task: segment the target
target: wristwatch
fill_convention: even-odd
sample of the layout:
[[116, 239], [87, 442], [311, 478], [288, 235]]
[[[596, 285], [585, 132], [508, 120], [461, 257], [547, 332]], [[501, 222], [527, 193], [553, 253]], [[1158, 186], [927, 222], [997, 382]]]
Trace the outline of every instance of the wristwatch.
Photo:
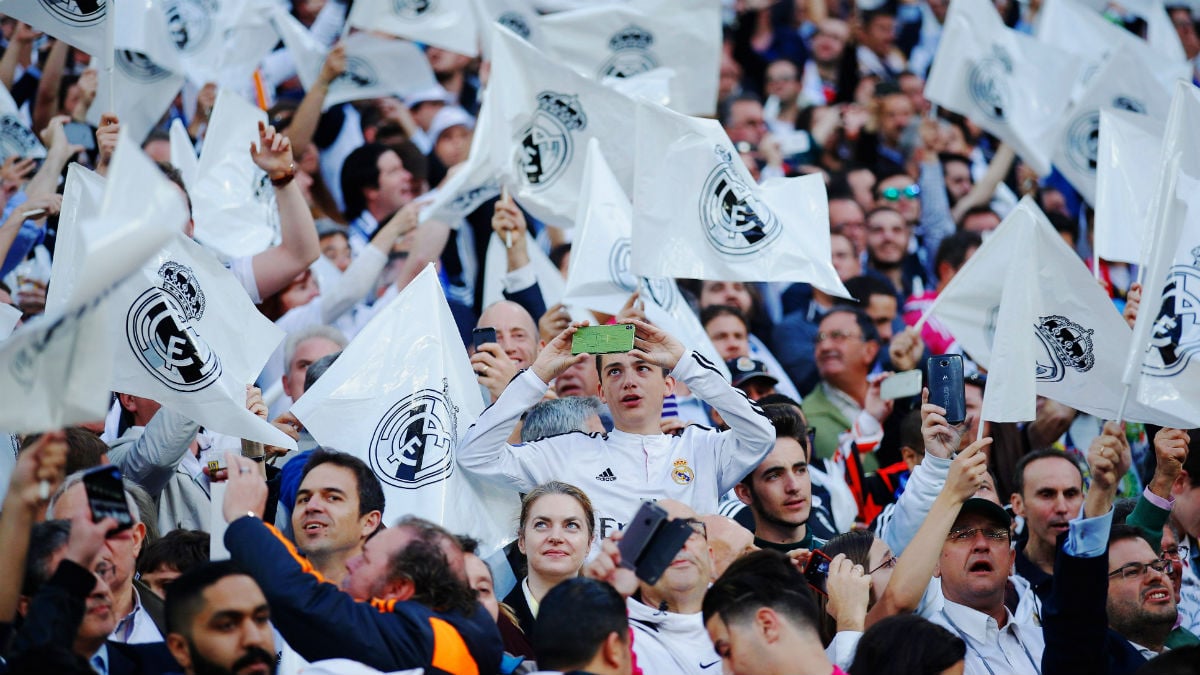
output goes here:
[[294, 162], [289, 164], [288, 168], [283, 171], [269, 174], [270, 181], [275, 188], [282, 188], [294, 180], [296, 171]]

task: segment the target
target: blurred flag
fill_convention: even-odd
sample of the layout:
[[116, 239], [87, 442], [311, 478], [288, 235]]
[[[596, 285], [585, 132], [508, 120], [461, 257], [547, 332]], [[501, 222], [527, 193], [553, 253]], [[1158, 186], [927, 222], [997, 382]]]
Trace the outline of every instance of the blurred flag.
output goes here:
[[503, 169], [493, 154], [494, 141], [489, 106], [491, 87], [484, 89], [481, 95], [480, 110], [466, 161], [458, 167], [433, 191], [424, 198], [427, 202], [422, 208], [419, 218], [422, 223], [431, 220], [437, 220], [457, 229], [462, 224], [462, 219], [483, 204], [501, 193]]
[[1024, 161], [1042, 175], [1050, 173], [1051, 134], [1067, 108], [1071, 91], [1081, 67], [1078, 58], [1063, 49], [1044, 44], [1032, 37], [1007, 28], [991, 3], [984, 0], [955, 0], [950, 7], [924, 92], [930, 102], [967, 117], [984, 129], [1012, 145]]
[[670, 84], [670, 107], [682, 113], [696, 115], [714, 115], [716, 110], [722, 34], [721, 0], [650, 0], [636, 4], [609, 4], [553, 14], [541, 19], [541, 48], [580, 72], [598, 81], [608, 77], [627, 78], [662, 67], [671, 69], [676, 73]]
[[[1128, 353], [1131, 333], [1118, 311], [1079, 258], [1055, 231], [1030, 197], [1025, 197], [948, 284], [930, 310], [950, 329], [970, 358], [989, 370], [988, 386], [1015, 387], [1010, 391], [1025, 392], [1024, 386], [1001, 382], [1025, 364], [1020, 331], [1025, 331], [1035, 357], [1036, 393], [1098, 417], [1115, 420], [1120, 407], [1122, 356]], [[1125, 420], [1178, 427], [1182, 420], [1160, 410], [1131, 402], [1126, 411]], [[1013, 288], [1013, 303], [1005, 313], [1002, 307], [1010, 278], [1027, 273], [1026, 283]], [[1015, 293], [1034, 293], [1033, 299]], [[1033, 317], [1024, 318], [1032, 306]], [[1023, 329], [1016, 321], [1028, 321]]]
[[111, 48], [111, 32], [114, 24], [110, 19], [110, 5], [108, 0], [3, 0], [0, 4], [0, 13], [26, 23], [91, 55], [101, 55]]
[[493, 38], [491, 24], [498, 23], [536, 47], [541, 47], [541, 31], [538, 21], [539, 14], [530, 0], [473, 0], [481, 41], [482, 57], [491, 60], [491, 42]]
[[1150, 211], [1151, 215], [1142, 262], [1144, 266], [1143, 291], [1125, 371], [1125, 382], [1136, 387], [1136, 401], [1187, 420], [1187, 424], [1166, 425], [1181, 428], [1200, 427], [1200, 358], [1200, 313], [1200, 158], [1195, 151], [1200, 141], [1200, 89], [1181, 80], [1176, 87], [1162, 145], [1162, 166]]
[[417, 42], [445, 49], [471, 57], [478, 56], [478, 29], [475, 10], [469, 0], [355, 0], [347, 18], [347, 26], [373, 31], [379, 31]]
[[[55, 258], [71, 261], [88, 261], [83, 231], [86, 222], [101, 211], [105, 190], [105, 178], [77, 163], [70, 163], [63, 189], [63, 198], [55, 240]], [[46, 312], [65, 311], [69, 299], [77, 294], [75, 280], [79, 270], [70, 264], [52, 264], [45, 305]], [[95, 224], [86, 226], [96, 228]]]
[[980, 420], [999, 422], [1022, 422], [1035, 420], [1036, 414], [1037, 338], [1026, 327], [1038, 324], [1040, 310], [1036, 289], [1038, 265], [1038, 248], [1025, 248], [1022, 255], [1017, 256], [1003, 281], [1000, 301], [996, 315], [996, 329], [990, 349], [989, 371], [997, 373], [996, 377], [989, 378], [985, 389]]
[[14, 155], [24, 158], [42, 159], [46, 157], [46, 150], [37, 137], [25, 124], [20, 117], [16, 105], [7, 88], [0, 86], [0, 162]]
[[636, 121], [636, 171], [631, 270], [640, 276], [751, 281], [803, 281], [839, 297], [850, 297], [832, 266], [827, 197], [821, 175], [771, 179], [758, 186], [718, 121], [684, 116], [651, 103], [639, 102]]
[[1148, 206], [1153, 201], [1159, 169], [1163, 130], [1162, 123], [1144, 115], [1115, 109], [1100, 110], [1099, 147], [1097, 155], [1094, 246], [1101, 259], [1136, 264], [1141, 262], [1144, 233], [1148, 227]]
[[195, 148], [182, 120], [176, 119], [172, 121], [169, 131], [170, 163], [179, 170], [183, 181], [187, 189], [191, 190], [195, 185], [198, 168], [198, 159]]
[[266, 173], [255, 165], [249, 151], [249, 145], [259, 143], [258, 122], [266, 122], [266, 113], [228, 89], [222, 87], [218, 93], [197, 167], [195, 181], [189, 188], [192, 204], [196, 240], [215, 251], [226, 260], [255, 254], [280, 241], [279, 216], [273, 187]]
[[483, 556], [512, 539], [518, 504], [516, 493], [468, 478], [456, 465], [455, 453], [459, 438], [484, 409], [484, 402], [433, 266], [429, 266], [371, 321], [318, 381], [290, 409], [321, 445], [350, 452], [369, 464], [384, 487], [387, 500], [384, 523], [409, 514], [431, 519], [453, 532], [468, 534], [484, 542]]

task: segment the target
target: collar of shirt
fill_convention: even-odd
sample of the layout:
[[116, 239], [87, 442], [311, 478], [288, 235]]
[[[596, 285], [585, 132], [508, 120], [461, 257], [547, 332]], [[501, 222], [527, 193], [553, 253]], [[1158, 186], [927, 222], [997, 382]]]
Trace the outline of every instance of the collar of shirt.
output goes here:
[[521, 582], [521, 589], [526, 601], [532, 616], [536, 619], [537, 617], [540, 604], [533, 596], [529, 583], [528, 576]]
[[141, 602], [138, 590], [133, 587], [134, 601], [133, 610], [118, 622], [114, 630], [110, 635], [111, 640], [128, 644], [136, 644], [163, 641], [163, 637]]
[[[1150, 660], [1160, 655], [1160, 652], [1156, 652], [1135, 642], [1129, 641], [1129, 644], [1133, 646], [1138, 652], [1148, 660]], [[1162, 654], [1169, 650], [1164, 647]]]
[[853, 421], [857, 418], [862, 409], [853, 398], [844, 392], [834, 387], [827, 382], [822, 381], [821, 386], [826, 396], [835, 407], [844, 415], [846, 419]]
[[987, 645], [996, 645], [1001, 630], [1015, 635], [1015, 629], [1016, 623], [1013, 619], [1011, 612], [1005, 607], [1006, 622], [1004, 628], [1000, 628], [995, 619], [989, 615], [969, 607], [951, 601], [947, 599], [944, 604], [943, 610], [950, 621], [960, 630], [979, 643]]
[[94, 670], [101, 675], [108, 675], [109, 671], [109, 656], [106, 642], [100, 648], [89, 660], [89, 663]]

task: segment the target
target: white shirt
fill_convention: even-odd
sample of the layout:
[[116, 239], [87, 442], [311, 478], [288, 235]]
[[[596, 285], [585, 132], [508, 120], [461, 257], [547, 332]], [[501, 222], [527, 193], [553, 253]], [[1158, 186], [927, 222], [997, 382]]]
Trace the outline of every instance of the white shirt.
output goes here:
[[133, 589], [134, 599], [134, 607], [132, 612], [119, 621], [109, 637], [111, 641], [129, 644], [141, 644], [165, 641], [163, 636], [140, 601], [140, 595], [136, 587]]
[[929, 618], [964, 640], [967, 645], [964, 675], [1041, 675], [1041, 659], [1045, 646], [1041, 628], [1019, 624], [1006, 608], [1006, 625], [1001, 628], [991, 616], [960, 604], [945, 600], [941, 611]]
[[704, 675], [722, 673], [721, 658], [716, 654], [711, 640], [704, 626], [702, 613], [684, 614], [658, 610], [630, 597], [627, 601], [630, 625], [634, 635], [632, 648], [639, 666], [645, 675]]

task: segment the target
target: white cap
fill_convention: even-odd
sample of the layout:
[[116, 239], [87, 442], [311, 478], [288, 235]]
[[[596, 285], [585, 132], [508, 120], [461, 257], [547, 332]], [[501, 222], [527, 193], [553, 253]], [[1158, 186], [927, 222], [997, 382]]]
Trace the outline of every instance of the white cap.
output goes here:
[[438, 84], [417, 91], [403, 98], [405, 103], [410, 109], [421, 103], [428, 102], [442, 102], [446, 104], [451, 104], [455, 102], [454, 98], [445, 88]]
[[442, 133], [454, 126], [463, 126], [473, 130], [476, 120], [460, 106], [447, 106], [438, 111], [431, 122], [427, 137], [435, 144]]

